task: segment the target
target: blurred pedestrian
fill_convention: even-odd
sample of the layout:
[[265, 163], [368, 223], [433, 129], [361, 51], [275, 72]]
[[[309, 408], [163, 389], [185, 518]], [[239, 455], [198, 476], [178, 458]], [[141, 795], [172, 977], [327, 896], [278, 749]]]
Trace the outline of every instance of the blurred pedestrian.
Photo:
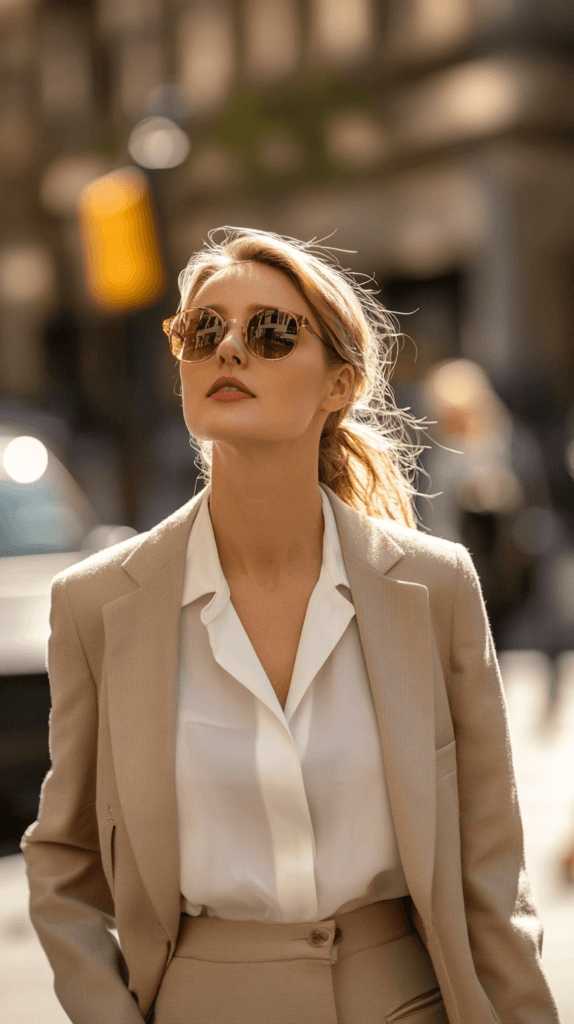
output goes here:
[[181, 310], [164, 325], [181, 370], [185, 422], [203, 455], [207, 486], [190, 502], [150, 531], [57, 576], [53, 586], [49, 667], [53, 705], [50, 724], [52, 767], [42, 789], [38, 820], [23, 837], [34, 924], [54, 970], [56, 993], [72, 1021], [83, 1024], [169, 1024], [194, 1018], [205, 1024], [379, 1024], [383, 1019], [492, 1024], [493, 1018], [519, 1024], [558, 1024], [557, 1010], [540, 963], [542, 930], [523, 863], [523, 835], [501, 681], [476, 571], [466, 548], [417, 531], [413, 508], [413, 451], [403, 443], [405, 419], [388, 388], [390, 322], [384, 309], [320, 247], [248, 229], [225, 229], [220, 243], [214, 234], [180, 277]]
[[532, 592], [538, 551], [520, 540], [520, 523], [525, 524], [524, 513], [533, 508], [549, 510], [549, 496], [541, 451], [532, 432], [514, 418], [494, 391], [484, 370], [468, 359], [448, 359], [435, 364], [428, 373], [424, 385], [426, 413], [437, 424], [431, 433], [438, 443], [432, 446], [426, 459], [432, 490], [441, 492], [424, 510], [425, 523], [433, 533], [464, 544], [470, 550], [480, 578], [496, 647], [502, 646], [506, 620], [526, 603]]

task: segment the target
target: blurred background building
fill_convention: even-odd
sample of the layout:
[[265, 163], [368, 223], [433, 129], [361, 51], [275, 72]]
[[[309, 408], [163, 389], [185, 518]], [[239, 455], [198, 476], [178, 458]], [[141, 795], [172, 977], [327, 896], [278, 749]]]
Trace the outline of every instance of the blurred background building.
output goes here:
[[[389, 307], [408, 314], [400, 323], [419, 348], [407, 342], [395, 377], [398, 393], [416, 401], [418, 381], [435, 361], [458, 355], [477, 362], [504, 391], [503, 399], [532, 429], [543, 449], [553, 499], [572, 512], [574, 487], [563, 452], [572, 433], [574, 372], [572, 276], [574, 240], [572, 47], [574, 7], [565, 0], [274, 0], [0, 0], [0, 418], [33, 420], [59, 447], [102, 518], [146, 529], [188, 498], [193, 465], [176, 394], [176, 375], [160, 325], [179, 300], [175, 277], [210, 229], [225, 224], [260, 227], [306, 239], [334, 234], [330, 244], [359, 253], [342, 256], [344, 264], [375, 275]], [[93, 301], [86, 283], [76, 203], [84, 185], [105, 173], [128, 165], [144, 167], [156, 207], [166, 287], [139, 310], [101, 310]], [[538, 411], [537, 385], [544, 385], [544, 413]]]

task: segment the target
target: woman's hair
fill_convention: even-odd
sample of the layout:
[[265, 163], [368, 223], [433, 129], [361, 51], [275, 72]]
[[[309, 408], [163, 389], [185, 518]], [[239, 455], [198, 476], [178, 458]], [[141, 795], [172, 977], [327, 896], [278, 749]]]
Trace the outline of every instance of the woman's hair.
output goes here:
[[[394, 317], [375, 299], [375, 293], [357, 282], [355, 274], [343, 268], [329, 248], [312, 241], [307, 243], [269, 232], [227, 226], [210, 231], [204, 247], [193, 255], [178, 279], [181, 298], [179, 309], [187, 308], [194, 294], [216, 272], [236, 263], [255, 261], [279, 270], [289, 278], [304, 298], [318, 321], [324, 339], [327, 368], [349, 362], [355, 369], [355, 384], [348, 403], [340, 410], [330, 413], [325, 422], [319, 446], [319, 482], [326, 484], [348, 505], [370, 516], [397, 520], [416, 529], [414, 480], [418, 472], [418, 458], [424, 446], [412, 443], [409, 429], [421, 430], [420, 423], [405, 410], [397, 408], [389, 381], [395, 362], [399, 335]], [[207, 484], [210, 480], [213, 442], [194, 438], [193, 443], [198, 448], [200, 474]], [[222, 232], [224, 237], [218, 242], [215, 237]]]

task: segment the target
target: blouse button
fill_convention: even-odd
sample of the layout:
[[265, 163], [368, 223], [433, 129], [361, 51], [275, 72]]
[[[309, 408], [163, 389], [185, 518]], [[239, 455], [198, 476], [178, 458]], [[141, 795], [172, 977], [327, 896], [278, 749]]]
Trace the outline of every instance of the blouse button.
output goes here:
[[326, 929], [315, 929], [310, 934], [308, 940], [311, 945], [318, 946], [323, 946], [329, 941], [330, 935], [329, 931]]

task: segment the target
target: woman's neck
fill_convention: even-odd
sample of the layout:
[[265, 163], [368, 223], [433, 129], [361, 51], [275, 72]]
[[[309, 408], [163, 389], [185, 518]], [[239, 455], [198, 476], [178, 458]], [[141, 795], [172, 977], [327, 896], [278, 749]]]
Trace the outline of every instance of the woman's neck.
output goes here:
[[284, 464], [274, 469], [267, 467], [264, 473], [246, 472], [239, 474], [230, 473], [213, 460], [209, 510], [222, 569], [226, 578], [249, 579], [272, 588], [293, 577], [318, 572], [322, 561], [323, 531], [324, 527], [321, 496], [316, 465], [313, 472], [304, 473], [300, 466], [292, 474]]

